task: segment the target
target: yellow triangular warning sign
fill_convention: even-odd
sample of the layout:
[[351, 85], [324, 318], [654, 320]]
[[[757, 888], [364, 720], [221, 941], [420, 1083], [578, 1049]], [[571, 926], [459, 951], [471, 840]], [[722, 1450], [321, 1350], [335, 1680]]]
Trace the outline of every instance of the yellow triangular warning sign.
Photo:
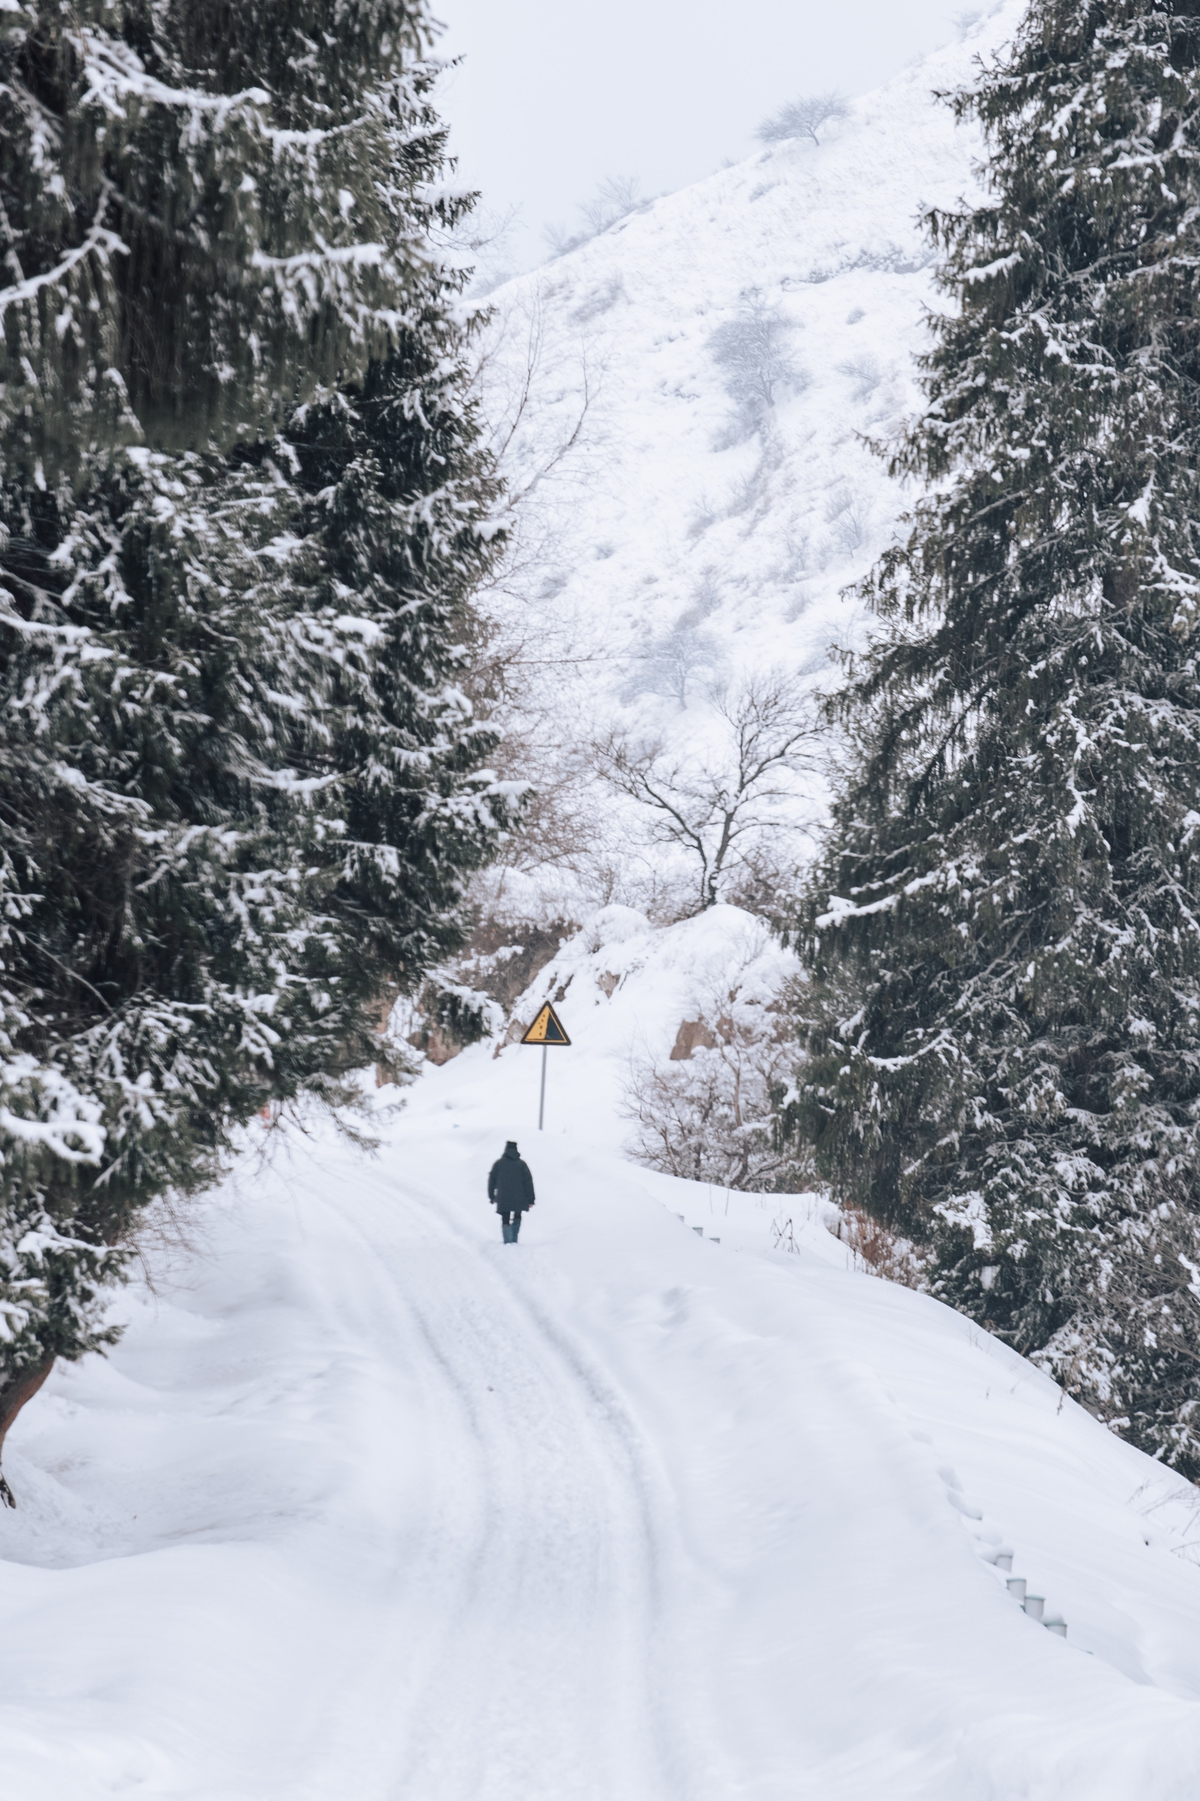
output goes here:
[[547, 1002], [542, 1007], [520, 1042], [527, 1045], [564, 1046], [570, 1045], [571, 1041], [551, 1004]]

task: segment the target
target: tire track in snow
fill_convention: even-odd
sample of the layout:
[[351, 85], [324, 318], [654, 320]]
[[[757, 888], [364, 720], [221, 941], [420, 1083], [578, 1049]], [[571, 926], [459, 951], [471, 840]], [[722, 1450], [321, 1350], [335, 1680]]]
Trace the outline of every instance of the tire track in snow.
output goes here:
[[420, 1209], [421, 1242], [373, 1243], [376, 1265], [410, 1324], [399, 1336], [422, 1349], [430, 1425], [422, 1474], [428, 1497], [416, 1556], [404, 1574], [395, 1629], [415, 1635], [385, 1731], [400, 1746], [379, 1760], [394, 1772], [387, 1792], [404, 1801], [699, 1801], [710, 1793], [714, 1759], [700, 1757], [704, 1726], [685, 1720], [686, 1658], [680, 1557], [670, 1495], [634, 1419], [599, 1367], [531, 1286], [528, 1250], [503, 1265], [504, 1247], [482, 1245], [411, 1188], [405, 1202]]
[[[431, 1724], [414, 1735], [410, 1775], [400, 1792], [441, 1797], [574, 1796], [684, 1797], [698, 1792], [682, 1763], [670, 1725], [671, 1660], [658, 1657], [664, 1507], [656, 1504], [637, 1427], [579, 1350], [512, 1281], [513, 1265], [497, 1265], [502, 1249], [484, 1251], [442, 1221], [455, 1240], [452, 1294], [409, 1296], [434, 1356], [449, 1377], [472, 1432], [473, 1488], [487, 1498], [476, 1554], [463, 1569], [459, 1611], [425, 1695], [434, 1697]], [[464, 1649], [476, 1665], [469, 1685], [481, 1699], [458, 1760], [460, 1779], [447, 1786], [447, 1745], [463, 1736], [438, 1700], [462, 1682]], [[432, 1757], [438, 1781], [424, 1773]]]

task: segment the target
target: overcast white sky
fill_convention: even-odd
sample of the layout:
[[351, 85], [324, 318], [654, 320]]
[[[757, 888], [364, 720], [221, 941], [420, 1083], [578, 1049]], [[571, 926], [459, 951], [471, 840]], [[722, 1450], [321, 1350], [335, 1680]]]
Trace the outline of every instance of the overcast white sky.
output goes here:
[[609, 175], [636, 175], [649, 195], [679, 188], [754, 150], [754, 125], [792, 96], [834, 88], [851, 95], [869, 91], [910, 60], [950, 38], [958, 15], [990, 10], [986, 0], [738, 0], [735, 5], [708, 0], [535, 0], [433, 0], [433, 11], [448, 25], [439, 53], [464, 56], [464, 66], [445, 77], [440, 102], [463, 180], [484, 190], [485, 204], [498, 212], [519, 204], [522, 215], [512, 254], [524, 265], [540, 259], [541, 230], [550, 222], [577, 228], [576, 207]]

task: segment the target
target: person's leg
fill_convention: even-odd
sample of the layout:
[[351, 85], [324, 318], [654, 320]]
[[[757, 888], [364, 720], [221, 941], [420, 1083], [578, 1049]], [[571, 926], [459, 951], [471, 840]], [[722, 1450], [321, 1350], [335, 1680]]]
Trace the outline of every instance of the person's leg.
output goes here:
[[501, 1214], [503, 1242], [507, 1244], [513, 1241], [512, 1214], [505, 1212]]
[[522, 1212], [518, 1210], [513, 1213], [512, 1222], [511, 1242], [518, 1242], [519, 1232], [523, 1216]]

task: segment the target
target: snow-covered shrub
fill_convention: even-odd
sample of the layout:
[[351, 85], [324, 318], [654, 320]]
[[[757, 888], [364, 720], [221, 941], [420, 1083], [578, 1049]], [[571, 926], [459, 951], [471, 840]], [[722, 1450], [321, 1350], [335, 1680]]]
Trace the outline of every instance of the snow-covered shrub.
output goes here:
[[744, 293], [734, 317], [720, 324], [709, 337], [708, 347], [722, 375], [725, 388], [737, 411], [726, 440], [730, 444], [760, 428], [779, 399], [801, 391], [809, 379], [790, 353], [790, 340], [796, 329], [795, 322], [756, 287]]
[[672, 698], [685, 710], [697, 679], [703, 672], [711, 679], [719, 675], [725, 654], [714, 635], [684, 618], [661, 637], [649, 640], [641, 649], [630, 674], [621, 691], [621, 699], [626, 702], [645, 692]]
[[834, 491], [827, 502], [825, 515], [834, 544], [843, 554], [852, 555], [861, 548], [868, 539], [870, 527], [869, 509], [860, 491], [844, 483]]
[[640, 210], [648, 204], [638, 179], [632, 176], [614, 176], [603, 180], [592, 198], [579, 204], [578, 209], [585, 221], [584, 228], [573, 233], [562, 227], [553, 225], [545, 227], [543, 234], [553, 257], [560, 257], [588, 242], [633, 212]]
[[635, 1127], [629, 1150], [636, 1160], [663, 1173], [741, 1190], [795, 1193], [810, 1185], [807, 1155], [779, 1139], [777, 1110], [791, 1077], [795, 1048], [783, 1016], [758, 1000], [750, 1000], [738, 981], [707, 997], [681, 1031], [675, 1052], [667, 1062], [641, 1061], [630, 1067], [623, 1110]]
[[883, 1279], [916, 1289], [926, 1287], [928, 1254], [910, 1240], [892, 1231], [877, 1217], [852, 1205], [846, 1205], [837, 1210], [836, 1220], [829, 1228], [840, 1241], [846, 1244], [862, 1269]]
[[870, 398], [884, 378], [884, 372], [876, 358], [868, 354], [856, 358], [846, 359], [838, 364], [838, 372], [850, 378], [854, 385], [855, 400], [862, 402]]
[[589, 324], [612, 309], [624, 294], [624, 280], [618, 273], [593, 289], [574, 309], [571, 316], [576, 324], [582, 326]]
[[802, 97], [786, 104], [757, 127], [755, 135], [762, 142], [773, 143], [806, 137], [819, 144], [817, 133], [826, 122], [847, 116], [849, 108], [845, 98], [838, 91], [827, 91], [818, 94]]
[[473, 299], [481, 300], [519, 274], [512, 251], [513, 229], [521, 211], [515, 204], [500, 214], [480, 204], [455, 221], [449, 230], [436, 234], [470, 262], [469, 292]]
[[647, 203], [638, 178], [630, 175], [609, 177], [601, 183], [595, 196], [580, 207], [593, 235], [598, 235]]
[[697, 623], [712, 614], [721, 604], [723, 591], [719, 571], [713, 564], [704, 567], [692, 591], [693, 595], [692, 602], [680, 623]]
[[[769, 469], [766, 458], [760, 457], [753, 468], [741, 476], [731, 485], [723, 509], [726, 518], [747, 520], [743, 530], [751, 530], [755, 520], [764, 517], [770, 506]], [[726, 444], [741, 440], [749, 423], [749, 415], [743, 412], [735, 422], [731, 431], [722, 442]]]

